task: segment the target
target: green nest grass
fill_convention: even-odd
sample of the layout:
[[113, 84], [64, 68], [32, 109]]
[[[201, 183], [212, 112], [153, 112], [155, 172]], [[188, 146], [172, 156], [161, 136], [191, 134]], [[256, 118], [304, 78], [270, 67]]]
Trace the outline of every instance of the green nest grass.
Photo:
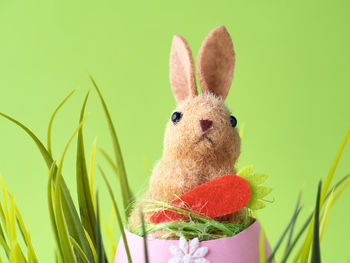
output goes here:
[[[60, 160], [56, 160], [52, 157], [51, 138], [51, 130], [56, 114], [74, 92], [70, 93], [55, 110], [49, 123], [46, 146], [28, 127], [0, 111], [0, 115], [20, 127], [33, 141], [39, 150], [49, 170], [47, 194], [49, 212], [55, 246], [56, 263], [102, 263], [113, 262], [116, 246], [115, 241], [119, 239], [113, 233], [114, 224], [118, 226], [126, 248], [128, 261], [132, 262], [124, 230], [134, 199], [128, 183], [124, 163], [113, 122], [101, 93], [91, 76], [91, 80], [101, 102], [109, 128], [114, 153], [112, 157], [101, 149], [102, 155], [112, 167], [121, 187], [121, 199], [123, 207], [118, 207], [111, 187], [101, 167], [98, 168], [106, 184], [112, 203], [109, 224], [104, 223], [107, 215], [100, 215], [99, 208], [98, 194], [94, 187], [94, 179], [96, 144], [94, 144], [88, 166], [86, 161], [83, 134], [83, 127], [86, 120], [84, 114], [89, 92], [85, 97], [77, 127], [67, 142]], [[325, 180], [323, 185], [319, 184], [315, 203], [315, 208], [305, 220], [300, 229], [296, 229], [296, 223], [301, 213], [300, 194], [291, 218], [277, 243], [273, 247], [271, 256], [267, 259], [264, 254], [264, 229], [260, 233], [260, 262], [317, 262], [321, 262], [320, 243], [323, 237], [329, 213], [331, 208], [350, 185], [350, 174], [331, 186], [333, 177], [343, 151], [350, 137], [349, 129], [339, 150], [329, 174]], [[249, 226], [254, 210], [264, 207], [263, 199], [272, 189], [259, 185], [266, 179], [266, 175], [253, 175], [251, 166], [240, 171], [239, 175], [243, 177], [249, 182], [252, 192], [252, 197], [239, 223], [227, 222], [219, 222], [187, 210], [186, 213], [191, 214], [191, 220], [187, 222], [172, 222], [155, 225], [147, 224], [142, 219], [142, 225], [134, 231], [145, 239], [149, 232], [167, 230], [165, 238], [183, 236], [189, 239], [197, 236], [202, 240], [213, 239], [235, 235]], [[37, 263], [36, 251], [32, 245], [30, 231], [26, 228], [20, 212], [12, 194], [1, 179], [2, 199], [0, 203], [0, 245], [5, 253], [0, 253], [0, 262], [23, 263]], [[77, 137], [76, 156], [76, 176], [77, 186], [75, 191], [71, 191], [65, 182], [62, 169], [66, 153], [75, 137]], [[158, 208], [180, 209], [160, 202]], [[78, 207], [73, 202], [71, 192], [78, 196]], [[145, 262], [148, 262], [146, 241], [145, 246]], [[283, 242], [285, 250], [281, 249]]]
[[[145, 224], [144, 230], [141, 225], [132, 230], [132, 232], [140, 236], [151, 234], [155, 232], [164, 233], [160, 238], [163, 239], [177, 239], [182, 236], [189, 240], [197, 237], [201, 241], [234, 236], [248, 227], [254, 220], [251, 216], [250, 209], [244, 209], [236, 216], [234, 221], [219, 221], [209, 218], [190, 209], [177, 206], [163, 202], [158, 202], [150, 200], [148, 201], [144, 201], [146, 209], [143, 211], [146, 213], [152, 213], [160, 211], [164, 209], [181, 214], [190, 218], [190, 220], [188, 221], [179, 220], [156, 224]], [[147, 207], [152, 207], [154, 208], [147, 209]]]
[[[155, 231], [160, 231], [164, 230], [168, 232], [161, 237], [163, 239], [177, 239], [182, 236], [189, 240], [190, 240], [196, 237], [201, 241], [210, 240], [233, 236], [239, 233], [245, 229], [249, 225], [235, 223], [231, 222], [212, 222], [214, 221], [203, 222], [191, 219], [193, 220], [187, 221], [178, 221], [169, 223], [151, 224], [146, 225], [146, 233], [151, 233]], [[143, 235], [142, 228], [138, 228], [133, 232], [141, 236]]]

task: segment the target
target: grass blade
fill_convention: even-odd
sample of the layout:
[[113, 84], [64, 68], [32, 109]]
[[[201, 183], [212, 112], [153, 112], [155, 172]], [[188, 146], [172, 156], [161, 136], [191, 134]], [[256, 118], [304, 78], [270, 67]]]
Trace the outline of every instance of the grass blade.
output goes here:
[[25, 259], [23, 254], [17, 241], [15, 241], [12, 248], [10, 257], [9, 262], [10, 263], [27, 263], [26, 259]]
[[118, 178], [119, 178], [122, 191], [122, 195], [127, 197], [127, 199], [123, 199], [123, 203], [126, 216], [127, 219], [130, 214], [130, 204], [134, 201], [134, 197], [130, 189], [127, 178], [123, 159], [116, 132], [110, 115], [107, 106], [99, 89], [96, 83], [90, 74], [90, 78], [97, 92], [103, 107], [108, 124], [112, 140], [115, 157], [119, 175]]
[[259, 252], [260, 258], [259, 262], [262, 263], [266, 263], [265, 252], [265, 243], [264, 236], [265, 236], [263, 228], [261, 227], [260, 235], [259, 240]]
[[[289, 222], [287, 226], [283, 232], [281, 236], [276, 244], [269, 257], [267, 260], [268, 263], [272, 261], [275, 255], [281, 244], [288, 232], [291, 227], [292, 226], [294, 225], [301, 210], [301, 207], [299, 207], [300, 199], [300, 193], [299, 195], [297, 203], [297, 204], [293, 213], [292, 217]], [[287, 247], [288, 249], [288, 246]]]
[[[281, 263], [282, 263], [286, 262], [291, 252], [294, 248], [296, 244], [299, 240], [300, 239], [302, 234], [304, 233], [311, 221], [313, 216], [313, 212], [312, 212], [307, 219], [298, 233], [296, 237], [293, 241], [284, 255], [283, 260], [282, 258]], [[334, 192], [335, 191], [341, 187], [342, 186], [344, 187], [340, 188], [345, 190], [344, 188], [350, 181], [347, 180], [350, 179], [350, 174], [349, 174], [345, 176], [335, 184], [334, 188]], [[293, 262], [297, 262], [301, 254], [302, 249], [296, 254], [298, 255], [294, 258]], [[329, 198], [332, 192], [328, 192], [326, 196], [326, 200]], [[340, 189], [339, 192], [341, 191]]]
[[[96, 245], [95, 234], [96, 220], [96, 216], [94, 210], [90, 188], [88, 174], [86, 164], [84, 145], [83, 138], [83, 127], [80, 128], [78, 134], [77, 148], [76, 165], [76, 172], [77, 190], [80, 213], [81, 219], [83, 226], [86, 230], [90, 236], [94, 245]], [[87, 101], [89, 96], [89, 91], [85, 98], [81, 111], [79, 123], [83, 121]]]
[[349, 178], [349, 174], [342, 179], [346, 179], [340, 181], [344, 184], [343, 185], [339, 190], [333, 199], [334, 194], [334, 190], [335, 190], [337, 186], [341, 186], [342, 185], [338, 184], [334, 187], [331, 193], [325, 210], [322, 217], [322, 224], [321, 228], [320, 241], [322, 240], [324, 232], [328, 217], [330, 209], [336, 202], [344, 192], [350, 185], [350, 180], [346, 180]]
[[333, 204], [334, 188], [333, 189], [330, 196], [328, 201], [324, 212], [322, 218], [321, 230], [320, 237], [320, 241], [321, 243], [321, 239], [322, 240], [325, 228], [328, 218], [329, 213], [331, 208]]
[[85, 122], [85, 118], [79, 125], [69, 140], [64, 149], [58, 169], [56, 182], [55, 189], [55, 198], [54, 202], [55, 212], [55, 216], [58, 233], [60, 244], [62, 248], [63, 260], [66, 263], [72, 263], [77, 262], [75, 256], [73, 249], [73, 245], [71, 243], [68, 230], [67, 224], [64, 215], [61, 198], [61, 187], [62, 169], [66, 153], [73, 139], [77, 134], [83, 126]]
[[61, 181], [61, 176], [62, 175], [58, 174], [57, 179], [55, 193], [55, 211], [56, 221], [59, 239], [59, 246], [62, 247], [62, 252], [63, 256], [62, 259], [64, 263], [70, 263], [77, 262], [69, 237], [67, 225], [64, 217], [61, 200], [61, 189], [60, 185]]
[[330, 170], [329, 174], [327, 177], [321, 193], [320, 206], [321, 208], [322, 206], [329, 188], [334, 175], [336, 169], [341, 157], [346, 145], [347, 145], [348, 141], [350, 138], [350, 127], [347, 131], [345, 136], [339, 149], [332, 166]]
[[[99, 150], [105, 158], [110, 165], [113, 170], [117, 175], [119, 180], [121, 180], [121, 178], [119, 178], [119, 176], [118, 169], [116, 165], [113, 161], [111, 157], [110, 157], [108, 153], [101, 148], [99, 148]], [[124, 196], [123, 197], [124, 199]]]
[[144, 155], [143, 154], [142, 159], [143, 165], [148, 176], [151, 176], [152, 172], [152, 168], [147, 157]]
[[7, 243], [6, 238], [4, 234], [0, 223], [0, 242], [1, 248], [2, 246], [4, 250], [7, 257], [8, 259], [10, 255], [10, 248], [8, 244]]
[[321, 261], [320, 247], [319, 230], [319, 218], [320, 206], [321, 186], [322, 185], [320, 181], [318, 188], [316, 203], [315, 212], [315, 216], [313, 238], [313, 245], [312, 250], [311, 263], [320, 263]]
[[144, 251], [145, 263], [149, 263], [148, 251], [147, 246], [147, 234], [145, 229], [145, 225], [144, 216], [142, 212], [141, 213], [141, 221], [143, 236], [142, 234], [143, 238], [144, 246]]
[[[2, 206], [0, 202], [0, 217], [3, 224], [6, 225], [6, 220], [4, 211]], [[0, 175], [0, 181], [3, 181], [3, 179]], [[2, 229], [0, 228], [1, 230], [0, 232], [3, 233]], [[1, 223], [0, 226], [1, 227]]]
[[11, 207], [10, 222], [11, 234], [10, 243], [13, 243], [17, 241], [16, 224], [15, 210], [14, 205], [14, 199], [11, 199]]
[[15, 202], [14, 201], [14, 205], [16, 217], [16, 221], [19, 229], [21, 233], [26, 246], [27, 246], [28, 261], [30, 262], [37, 263], [38, 261], [34, 251], [33, 246], [31, 240], [30, 234], [26, 229], [23, 219]]
[[117, 219], [117, 221], [121, 234], [124, 244], [128, 260], [128, 263], [132, 263], [131, 259], [130, 252], [126, 237], [124, 229], [123, 224], [120, 213], [115, 200], [112, 189], [103, 171], [99, 165], [99, 169], [101, 173], [106, 185], [111, 198], [116, 215]]
[[106, 234], [108, 241], [109, 245], [108, 252], [108, 262], [113, 262], [113, 261], [115, 254], [116, 249], [114, 233], [114, 210], [112, 205], [110, 212], [109, 221], [108, 225], [107, 223], [104, 219], [102, 215], [101, 218], [101, 220], [104, 231]]
[[[118, 168], [112, 159], [107, 152], [100, 148], [99, 150], [102, 154], [108, 163], [116, 174], [118, 178], [118, 179], [120, 183], [123, 179], [121, 178], [121, 174], [119, 173]], [[127, 192], [122, 190], [124, 189], [123, 188], [121, 184], [120, 186], [122, 194], [122, 198], [124, 207], [125, 208], [126, 202], [124, 202], [124, 200], [128, 200]], [[127, 208], [128, 210], [130, 207], [130, 203]], [[126, 215], [126, 221], [128, 217]], [[123, 210], [125, 211], [127, 210]]]
[[281, 263], [285, 263], [287, 260], [289, 256], [296, 244], [298, 242], [302, 235], [305, 231], [309, 225], [312, 219], [313, 215], [312, 213], [307, 219], [296, 236], [296, 237], [290, 245], [283, 258], [281, 261]]
[[[10, 217], [8, 205], [6, 193], [6, 188], [4, 183], [2, 177], [0, 178], [2, 191], [3, 199], [4, 205], [3, 203], [4, 209], [4, 219], [5, 230], [8, 237], [11, 237], [10, 221]], [[11, 245], [11, 238], [9, 241]]]
[[24, 125], [18, 121], [9, 116], [5, 114], [0, 112], [0, 116], [2, 116], [14, 123], [23, 129], [32, 139], [37, 146], [43, 157], [49, 169], [51, 167], [53, 160], [51, 156], [39, 139], [37, 138], [33, 132]]
[[54, 234], [54, 237], [57, 250], [56, 252], [58, 258], [63, 259], [63, 252], [61, 247], [60, 244], [59, 238], [58, 231], [54, 209], [54, 203], [53, 182], [53, 176], [54, 178], [56, 171], [57, 173], [57, 169], [55, 169], [56, 165], [56, 161], [54, 161], [51, 168], [49, 172], [48, 191], [48, 201], [49, 213], [52, 230]]
[[96, 193], [96, 214], [97, 214], [95, 231], [96, 238], [95, 236], [96, 242], [97, 261], [97, 263], [105, 263], [106, 261], [104, 250], [102, 237], [101, 234], [100, 223], [100, 219], [99, 204], [98, 193]]
[[67, 101], [73, 94], [76, 91], [74, 90], [71, 92], [70, 92], [58, 106], [55, 110], [50, 119], [49, 126], [48, 125], [47, 143], [47, 149], [50, 155], [52, 156], [52, 152], [51, 135], [53, 122], [57, 113], [60, 109]]
[[[0, 223], [0, 244], [4, 249], [6, 255], [10, 263], [21, 262], [37, 263], [36, 257], [32, 247], [30, 236], [25, 227], [17, 206], [14, 197], [10, 191], [5, 185], [3, 181], [2, 177], [0, 177], [4, 205], [5, 211], [0, 203], [1, 219], [4, 225], [7, 232], [4, 233]], [[24, 243], [27, 248], [28, 260], [25, 257], [19, 244], [17, 232], [17, 226], [20, 231], [23, 238]], [[10, 245], [6, 244], [8, 239]]]
[[97, 262], [96, 250], [88, 233], [85, 231], [85, 234], [89, 244], [90, 248], [91, 249], [94, 260], [94, 261], [91, 262]]
[[83, 263], [90, 263], [86, 255], [82, 249], [76, 241], [71, 237], [70, 236], [70, 240], [74, 248], [78, 253], [79, 254], [81, 259], [82, 259]]
[[[293, 237], [294, 229], [296, 221], [296, 219], [295, 219], [291, 226], [289, 234], [287, 243], [286, 248], [287, 249], [290, 245], [291, 241]], [[301, 191], [298, 196], [297, 204], [295, 209], [294, 213], [296, 213], [298, 208], [299, 208], [301, 199]]]
[[89, 244], [87, 237], [83, 228], [80, 221], [79, 216], [74, 205], [72, 200], [68, 189], [64, 182], [63, 177], [61, 182], [62, 194], [62, 205], [70, 236], [72, 236], [78, 243], [82, 248], [88, 257], [91, 262], [93, 262], [93, 253]]
[[345, 181], [346, 183], [342, 186], [337, 193], [334, 198], [333, 204], [337, 201], [344, 192], [350, 185], [350, 179], [349, 181]]
[[[95, 162], [96, 146], [96, 138], [93, 143], [93, 147], [92, 148], [90, 160], [89, 173], [89, 177], [90, 195], [93, 196], [94, 196], [94, 166]], [[96, 208], [95, 200], [93, 197], [92, 200], [94, 208]]]
[[[62, 192], [62, 204], [65, 217], [70, 235], [75, 239], [84, 250], [87, 254], [90, 260], [93, 260], [92, 251], [89, 252], [90, 248], [89, 244], [82, 228], [79, 217], [74, 205], [72, 198], [63, 177], [61, 182]], [[24, 130], [30, 137], [36, 145], [40, 152], [49, 170], [53, 163], [52, 157], [43, 144], [32, 131], [20, 122], [5, 114], [0, 112], [0, 116], [4, 117], [18, 126]], [[57, 169], [57, 165], [52, 168]]]
[[[347, 143], [350, 137], [350, 129], [349, 127], [336, 156], [329, 173], [325, 181], [325, 183], [322, 189], [320, 200], [320, 207], [322, 208], [329, 188], [334, 175], [336, 169], [341, 157]], [[306, 263], [307, 262], [312, 241], [312, 237], [314, 224], [314, 217], [311, 222], [311, 225], [308, 231], [308, 233], [304, 242], [302, 255], [301, 256], [301, 261], [302, 263]]]

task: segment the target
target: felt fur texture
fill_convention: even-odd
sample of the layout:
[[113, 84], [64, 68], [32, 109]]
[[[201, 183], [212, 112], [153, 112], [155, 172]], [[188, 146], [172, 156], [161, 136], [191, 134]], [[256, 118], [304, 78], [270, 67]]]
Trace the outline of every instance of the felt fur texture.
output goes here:
[[235, 54], [231, 37], [224, 26], [219, 26], [210, 32], [210, 33], [203, 42], [203, 43], [198, 54], [197, 65], [197, 72], [203, 93], [213, 93], [225, 99], [229, 91], [233, 77], [233, 73], [235, 62]]
[[[142, 200], [153, 200], [169, 202], [202, 184], [223, 175], [235, 173], [234, 166], [240, 152], [240, 138], [236, 128], [232, 127], [230, 121], [230, 112], [224, 102], [231, 84], [234, 64], [234, 56], [233, 45], [225, 27], [219, 26], [210, 33], [202, 45], [199, 57], [198, 71], [203, 93], [198, 95], [195, 87], [193, 62], [190, 51], [184, 39], [179, 36], [174, 36], [170, 59], [170, 80], [174, 96], [178, 103], [175, 111], [183, 113], [179, 122], [174, 123], [170, 120], [167, 125], [165, 133], [163, 156], [153, 169], [148, 190], [136, 206], [129, 220], [129, 227], [131, 231], [136, 226], [140, 225], [140, 209], [144, 204]], [[211, 127], [203, 132], [201, 125], [201, 120], [213, 121]], [[152, 213], [145, 213], [145, 220], [148, 224]]]
[[[175, 35], [173, 38], [171, 51], [170, 58], [170, 81], [173, 93], [175, 98], [178, 103], [190, 96], [192, 97], [198, 94], [196, 84], [194, 69], [194, 65], [192, 55], [189, 47], [185, 39], [179, 35]], [[185, 89], [184, 87], [189, 87]]]

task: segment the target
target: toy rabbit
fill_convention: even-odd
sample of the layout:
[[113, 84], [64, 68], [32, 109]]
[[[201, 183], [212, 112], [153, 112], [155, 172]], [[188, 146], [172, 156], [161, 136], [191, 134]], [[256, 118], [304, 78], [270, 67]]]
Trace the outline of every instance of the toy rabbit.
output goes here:
[[[234, 165], [240, 153], [240, 138], [236, 128], [237, 123], [236, 118], [232, 116], [224, 101], [228, 94], [232, 82], [235, 59], [232, 41], [225, 27], [219, 26], [211, 31], [202, 44], [197, 58], [197, 73], [203, 94], [198, 94], [196, 84], [194, 64], [190, 49], [184, 38], [178, 35], [173, 38], [170, 57], [170, 81], [174, 97], [178, 104], [167, 125], [165, 133], [163, 155], [153, 170], [148, 190], [132, 213], [129, 222], [129, 229], [140, 225], [140, 207], [142, 207], [142, 200], [151, 200], [169, 202], [202, 184], [227, 174], [235, 174]], [[148, 223], [151, 215], [145, 213], [145, 222]]]

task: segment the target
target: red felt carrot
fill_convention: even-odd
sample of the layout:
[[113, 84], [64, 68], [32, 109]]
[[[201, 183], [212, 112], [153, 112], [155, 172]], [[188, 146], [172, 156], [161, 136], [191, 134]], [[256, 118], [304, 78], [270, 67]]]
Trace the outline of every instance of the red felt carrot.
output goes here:
[[[243, 178], [236, 175], [224, 175], [203, 184], [191, 190], [175, 200], [170, 204], [190, 209], [207, 216], [211, 218], [219, 217], [237, 212], [247, 205], [250, 199], [251, 191], [248, 182]], [[176, 220], [186, 220], [190, 219], [181, 214], [171, 211], [164, 210], [154, 213], [149, 220], [153, 223], [158, 223]]]

